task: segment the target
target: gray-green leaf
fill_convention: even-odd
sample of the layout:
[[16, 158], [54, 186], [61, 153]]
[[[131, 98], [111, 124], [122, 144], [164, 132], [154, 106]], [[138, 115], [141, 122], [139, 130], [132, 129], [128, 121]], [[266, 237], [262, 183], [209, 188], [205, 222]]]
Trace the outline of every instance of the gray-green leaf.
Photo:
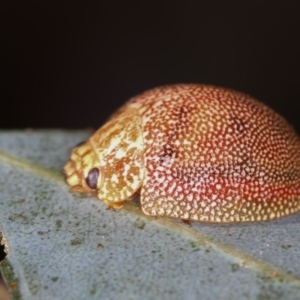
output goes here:
[[221, 225], [192, 222], [190, 226], [178, 220], [146, 217], [135, 203], [128, 203], [119, 211], [108, 210], [105, 204], [96, 199], [69, 193], [61, 171], [74, 145], [87, 138], [88, 133], [81, 131], [11, 131], [0, 133], [0, 227], [8, 254], [1, 266], [1, 271], [11, 292], [12, 299], [41, 300], [52, 299], [144, 299], [300, 299], [300, 213], [275, 221], [259, 223]]

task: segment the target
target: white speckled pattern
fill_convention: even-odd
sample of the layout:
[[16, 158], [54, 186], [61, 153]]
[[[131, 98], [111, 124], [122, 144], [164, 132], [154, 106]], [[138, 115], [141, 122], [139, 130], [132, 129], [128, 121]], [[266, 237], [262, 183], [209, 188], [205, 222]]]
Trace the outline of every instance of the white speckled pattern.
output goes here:
[[[279, 115], [265, 105], [246, 95], [232, 90], [212, 86], [192, 84], [182, 84], [157, 88], [146, 92], [130, 100], [120, 110], [122, 114], [136, 110], [142, 120], [143, 148], [143, 162], [145, 173], [140, 173], [141, 185], [141, 203], [143, 211], [147, 214], [155, 216], [164, 216], [183, 219], [211, 222], [232, 222], [268, 220], [278, 218], [300, 210], [300, 144], [299, 139], [292, 127]], [[112, 149], [116, 154], [122, 142]], [[114, 176], [104, 179], [113, 182]], [[113, 118], [119, 118], [118, 113]]]

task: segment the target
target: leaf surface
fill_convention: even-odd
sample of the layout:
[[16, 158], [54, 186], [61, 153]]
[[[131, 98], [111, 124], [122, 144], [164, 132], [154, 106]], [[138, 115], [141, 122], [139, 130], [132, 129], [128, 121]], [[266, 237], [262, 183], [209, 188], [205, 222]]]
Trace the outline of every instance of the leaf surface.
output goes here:
[[279, 220], [259, 223], [219, 225], [193, 222], [189, 225], [177, 220], [144, 216], [136, 202], [126, 204], [123, 209], [116, 211], [108, 210], [105, 204], [94, 198], [69, 193], [61, 171], [73, 146], [88, 137], [88, 133], [83, 131], [4, 131], [0, 133], [0, 228], [8, 255], [1, 265], [1, 271], [10, 290], [13, 299], [65, 299], [221, 299], [259, 299], [300, 299], [300, 266], [299, 262], [300, 244], [300, 213]]

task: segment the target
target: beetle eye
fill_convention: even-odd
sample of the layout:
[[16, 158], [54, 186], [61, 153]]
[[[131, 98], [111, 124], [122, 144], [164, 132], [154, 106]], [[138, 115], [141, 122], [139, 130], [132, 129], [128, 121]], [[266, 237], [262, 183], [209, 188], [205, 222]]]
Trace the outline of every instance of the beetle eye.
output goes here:
[[96, 189], [97, 187], [97, 183], [99, 175], [99, 171], [98, 168], [94, 168], [90, 170], [86, 179], [86, 182], [88, 186], [92, 189]]

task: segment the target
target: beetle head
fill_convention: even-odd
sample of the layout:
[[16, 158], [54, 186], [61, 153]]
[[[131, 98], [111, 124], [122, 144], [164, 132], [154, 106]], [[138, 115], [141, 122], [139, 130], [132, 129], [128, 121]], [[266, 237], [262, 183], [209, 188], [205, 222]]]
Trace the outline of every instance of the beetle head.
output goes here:
[[71, 155], [70, 159], [65, 166], [63, 170], [66, 176], [66, 181], [71, 187], [70, 192], [89, 193], [94, 193], [98, 191], [101, 185], [102, 176], [99, 167], [99, 163], [98, 158], [93, 149], [89, 141], [81, 144], [73, 149]]

